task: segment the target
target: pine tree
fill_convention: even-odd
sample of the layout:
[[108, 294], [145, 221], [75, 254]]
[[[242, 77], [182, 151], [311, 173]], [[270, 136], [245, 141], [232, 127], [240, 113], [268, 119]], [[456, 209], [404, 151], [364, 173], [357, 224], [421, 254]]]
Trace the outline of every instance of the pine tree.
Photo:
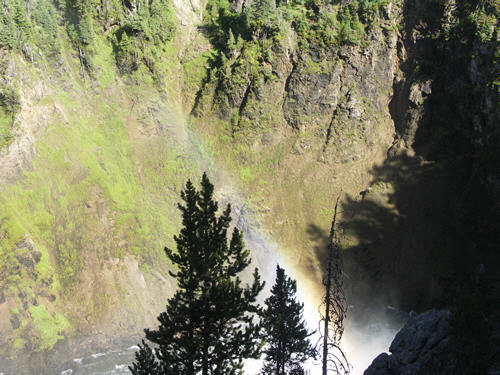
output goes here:
[[298, 302], [295, 297], [296, 289], [296, 281], [286, 276], [284, 269], [277, 266], [276, 271], [276, 281], [271, 290], [271, 296], [265, 300], [266, 306], [262, 316], [263, 333], [268, 343], [264, 349], [265, 357], [264, 365], [262, 369], [262, 374], [272, 374], [279, 375], [304, 373], [300, 364], [311, 357], [315, 357], [316, 351], [307, 338], [314, 332], [307, 332], [303, 319], [303, 303]]
[[276, 10], [276, 0], [254, 0], [251, 4], [248, 10], [248, 15], [250, 22], [263, 21], [267, 21], [270, 17]]
[[276, 10], [276, 4], [275, 0], [256, 0], [251, 3], [250, 8], [247, 8], [246, 13], [250, 28], [255, 39], [262, 41], [266, 39], [268, 35], [271, 36], [273, 25], [273, 15]]
[[160, 364], [157, 361], [154, 354], [152, 349], [142, 340], [142, 345], [139, 345], [139, 351], [137, 351], [135, 355], [136, 361], [129, 369], [133, 375], [159, 375], [163, 374]]
[[174, 296], [168, 300], [166, 311], [161, 313], [158, 318], [160, 324], [157, 330], [145, 330], [146, 338], [158, 345], [157, 357], [163, 368], [163, 374], [188, 375], [202, 374], [211, 375], [240, 374], [244, 358], [258, 358], [259, 340], [259, 326], [253, 323], [253, 318], [259, 309], [255, 299], [263, 287], [257, 268], [254, 272], [252, 285], [243, 287], [241, 281], [237, 275], [249, 265], [249, 252], [244, 246], [242, 234], [235, 227], [228, 245], [227, 232], [231, 218], [229, 204], [221, 216], [217, 217], [218, 205], [213, 199], [213, 187], [205, 173], [202, 178], [200, 192], [188, 181], [180, 196], [185, 203], [178, 206], [182, 214], [183, 227], [178, 236], [173, 236], [177, 246], [177, 251], [165, 248], [166, 255], [172, 262], [177, 272], [170, 274], [177, 279], [178, 289]]

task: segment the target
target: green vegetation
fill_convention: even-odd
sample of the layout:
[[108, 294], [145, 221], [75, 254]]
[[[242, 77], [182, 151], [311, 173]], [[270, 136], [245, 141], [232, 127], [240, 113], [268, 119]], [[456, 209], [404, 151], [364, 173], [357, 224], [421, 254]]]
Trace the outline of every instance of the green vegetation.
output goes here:
[[165, 248], [166, 255], [176, 267], [176, 272], [170, 273], [178, 282], [178, 289], [172, 298], [168, 299], [166, 311], [157, 316], [160, 324], [157, 330], [145, 330], [147, 339], [159, 346], [155, 356], [145, 342], [136, 356], [136, 361], [130, 369], [134, 375], [168, 373], [186, 375], [200, 373], [204, 375], [215, 373], [241, 374], [244, 358], [258, 358], [259, 350], [258, 336], [260, 327], [253, 323], [253, 316], [259, 309], [255, 299], [263, 288], [258, 271], [254, 271], [252, 284], [242, 287], [239, 275], [250, 263], [250, 254], [244, 245], [242, 233], [236, 228], [232, 231], [231, 238], [228, 242], [227, 233], [231, 219], [229, 204], [220, 217], [217, 217], [218, 203], [213, 200], [214, 187], [204, 173], [199, 191], [188, 181], [181, 195], [183, 203], [178, 205], [182, 215], [183, 227], [175, 238], [177, 251]]
[[308, 332], [302, 317], [304, 305], [297, 301], [295, 296], [297, 288], [296, 281], [286, 275], [283, 268], [276, 266], [276, 280], [271, 290], [271, 296], [266, 299], [265, 303], [266, 307], [262, 313], [263, 336], [266, 343], [263, 352], [265, 356], [264, 365], [262, 369], [262, 374], [272, 374], [276, 375], [297, 374], [304, 373], [301, 364], [311, 357], [316, 357], [316, 350], [307, 338], [314, 332]]
[[[213, 186], [204, 173], [201, 183], [201, 189], [197, 190], [189, 179], [181, 193], [183, 203], [178, 205], [182, 215], [183, 227], [174, 239], [178, 250], [164, 249], [168, 257], [177, 268], [171, 275], [177, 279], [178, 289], [174, 296], [168, 300], [166, 310], [158, 316], [159, 326], [157, 330], [145, 330], [146, 338], [157, 346], [155, 351], [143, 340], [133, 365], [129, 368], [134, 375], [158, 375], [166, 373], [185, 374], [243, 374], [243, 361], [247, 358], [259, 358], [265, 356], [262, 373], [279, 375], [294, 374], [304, 374], [303, 363], [310, 358], [316, 356], [316, 351], [307, 338], [313, 334], [308, 331], [303, 320], [303, 304], [296, 300], [297, 283], [286, 275], [284, 269], [277, 266], [275, 283], [263, 309], [254, 302], [263, 287], [256, 268], [253, 275], [253, 283], [243, 288], [238, 274], [250, 264], [249, 250], [245, 249], [241, 233], [235, 228], [229, 242], [226, 235], [230, 222], [230, 205], [225, 209], [221, 216], [217, 217], [218, 205], [213, 199]], [[261, 318], [258, 324], [253, 320], [257, 317]], [[331, 323], [342, 325], [342, 320]]]
[[4, 107], [7, 112], [11, 113], [15, 113], [18, 108], [19, 108], [20, 104], [20, 95], [18, 91], [14, 86], [8, 85], [0, 88], [0, 104]]
[[9, 144], [13, 139], [12, 127], [14, 119], [14, 114], [7, 112], [4, 108], [0, 107], [0, 149], [5, 146]]
[[431, 14], [444, 14], [444, 17], [435, 22], [441, 30], [445, 32], [447, 40], [476, 37], [483, 43], [489, 42], [495, 39], [498, 32], [498, 20], [500, 12], [500, 3], [496, 0], [467, 0], [465, 1], [457, 1], [455, 6], [450, 8], [445, 1], [430, 2], [428, 6], [433, 6], [434, 10]]
[[20, 50], [23, 46], [23, 42], [30, 39], [32, 35], [31, 23], [25, 12], [26, 3], [22, 0], [11, 0], [2, 2], [2, 12], [0, 12], [0, 48], [5, 47]]
[[61, 18], [52, 3], [48, 1], [36, 1], [33, 5], [31, 12], [33, 33], [33, 41], [35, 45], [44, 48], [44, 53], [49, 53], [49, 55], [58, 55], [60, 50], [60, 42], [58, 37], [59, 29], [58, 24]]
[[27, 343], [25, 339], [19, 337], [15, 339], [12, 346], [13, 350], [17, 351], [21, 350], [25, 347]]
[[[169, 80], [178, 65], [172, 63], [178, 56], [174, 40], [178, 23], [169, 0], [155, 0], [144, 2], [113, 0], [102, 2], [95, 0], [4, 0], [0, 6], [0, 47], [2, 59], [13, 58], [18, 66], [0, 67], [0, 149], [10, 144], [17, 129], [13, 128], [22, 101], [44, 129], [37, 136], [32, 168], [26, 168], [14, 183], [2, 185], [0, 191], [0, 269], [4, 295], [16, 304], [21, 319], [35, 319], [22, 303], [34, 304], [33, 296], [53, 294], [56, 298], [47, 309], [51, 312], [60, 311], [73, 323], [82, 317], [68, 312], [65, 302], [75, 297], [83, 307], [84, 296], [75, 286], [86, 276], [80, 270], [99, 258], [107, 265], [133, 255], [146, 273], [163, 263], [158, 250], [165, 239], [180, 226], [172, 212], [172, 203], [187, 177], [198, 172], [197, 156], [190, 156], [179, 143], [169, 124], [170, 118], [161, 111], [166, 101], [157, 91], [178, 83], [178, 78]], [[259, 99], [273, 97], [272, 85], [281, 79], [284, 51], [293, 51], [292, 61], [301, 73], [313, 75], [332, 72], [341, 58], [325, 59], [324, 52], [367, 46], [367, 35], [376, 28], [390, 29], [389, 0], [359, 0], [331, 3], [319, 0], [257, 1], [242, 11], [236, 11], [228, 0], [209, 0], [204, 14], [211, 45], [199, 51], [195, 42], [189, 54], [182, 54], [183, 88], [204, 109], [223, 109], [224, 115], [210, 123], [210, 130], [203, 129], [204, 148], [198, 152], [219, 156], [248, 190], [250, 204], [259, 213], [269, 209], [283, 225], [284, 242], [298, 244], [299, 248], [311, 245], [304, 231], [289, 229], [315, 222], [327, 223], [328, 212], [321, 206], [330, 199], [337, 183], [320, 186], [320, 178], [333, 175], [316, 161], [288, 155], [296, 140], [308, 145], [318, 141], [318, 133], [307, 130], [284, 136], [276, 129], [281, 125], [280, 100], [270, 102]], [[460, 42], [465, 37], [492, 45], [497, 35], [498, 0], [460, 1], [450, 20], [443, 18], [443, 0], [428, 1], [427, 21], [436, 27], [426, 37], [433, 38], [445, 29], [448, 39]], [[347, 177], [339, 172], [338, 179], [353, 187], [366, 184], [358, 168]], [[373, 184], [373, 192], [393, 193], [397, 186], [381, 180]], [[24, 327], [11, 342], [16, 351], [27, 344], [21, 339], [28, 329]], [[40, 336], [39, 348], [50, 348], [57, 334]], [[373, 106], [368, 98], [363, 98], [367, 115], [372, 116]], [[345, 137], [354, 142], [361, 134], [354, 128]], [[299, 196], [301, 198], [283, 203], [280, 196]], [[31, 253], [23, 243], [32, 240], [36, 249]], [[32, 257], [33, 270], [22, 263]], [[31, 82], [43, 82], [42, 87], [29, 87]], [[100, 300], [87, 310], [98, 311]], [[278, 175], [282, 170], [292, 171], [289, 176]], [[301, 181], [308, 181], [307, 190], [300, 187]], [[119, 73], [125, 75], [126, 85], [121, 83]], [[38, 251], [40, 259], [36, 262], [33, 257]]]
[[[21, 101], [19, 90], [16, 86], [11, 83], [5, 84], [0, 84], [0, 150], [7, 145], [13, 140], [13, 127], [15, 115], [20, 106], [20, 99]], [[5, 73], [5, 67], [1, 65], [0, 73]]]
[[294, 0], [289, 2], [270, 0], [261, 0], [253, 2], [251, 6], [238, 10], [227, 0], [210, 0], [207, 4], [205, 16], [209, 38], [217, 54], [212, 60], [198, 94], [198, 98], [194, 105], [193, 113], [199, 113], [204, 104], [203, 96], [211, 96], [211, 90], [206, 87], [216, 87], [213, 101], [221, 111], [232, 114], [231, 123], [233, 138], [237, 132], [244, 132], [253, 127], [267, 128], [269, 123], [274, 123], [273, 119], [248, 122], [243, 113], [266, 113], [272, 118], [274, 111], [269, 108], [245, 108], [248, 102], [248, 97], [279, 79], [277, 72], [281, 71], [281, 53], [288, 48], [297, 48], [289, 45], [291, 36], [296, 35], [300, 52], [297, 64], [304, 65], [306, 70], [312, 74], [323, 72], [332, 67], [311, 61], [310, 53], [320, 54], [322, 50], [345, 45], [352, 46], [366, 44], [365, 37], [368, 29], [376, 27], [387, 18], [388, 0], [375, 0], [351, 1], [345, 4], [332, 4], [322, 1], [310, 1]]
[[474, 24], [476, 36], [483, 42], [488, 42], [493, 40], [498, 32], [498, 19], [500, 12], [500, 3], [496, 0], [485, 0], [479, 2], [469, 16], [470, 21]]
[[122, 73], [130, 73], [139, 69], [139, 64], [144, 63], [153, 75], [157, 73], [157, 60], [165, 48], [165, 44], [173, 38], [176, 28], [176, 21], [169, 0], [156, 0], [151, 2], [145, 2], [130, 15], [123, 20], [119, 27], [114, 31], [117, 64]]
[[60, 340], [64, 338], [63, 333], [70, 328], [70, 325], [66, 318], [60, 314], [56, 313], [51, 315], [43, 304], [38, 306], [30, 306], [29, 311], [35, 327], [39, 333], [39, 342], [36, 343], [37, 351], [50, 349]]
[[349, 2], [345, 5], [332, 5], [328, 2], [320, 0], [307, 1], [301, 0], [284, 1], [266, 0], [254, 1], [251, 6], [246, 8], [239, 12], [231, 9], [227, 0], [210, 0], [207, 5], [207, 11], [205, 19], [208, 24], [214, 46], [228, 55], [233, 51], [234, 41], [241, 39], [247, 42], [257, 41], [261, 44], [270, 38], [275, 42], [279, 42], [291, 28], [300, 36], [303, 47], [311, 46], [320, 47], [347, 44], [355, 45], [360, 43], [363, 36], [365, 26], [371, 26], [379, 22], [384, 17], [383, 13], [390, 1], [386, 0], [357, 0]]
[[[94, 286], [82, 281], [82, 270], [91, 267], [96, 274], [102, 271], [89, 265], [99, 259], [107, 265], [113, 259], [119, 260], [134, 255], [144, 272], [167, 262], [158, 256], [164, 239], [180, 225], [172, 214], [174, 194], [190, 174], [198, 172], [198, 161], [180, 148], [174, 135], [159, 128], [172, 119], [165, 114], [165, 103], [155, 87], [145, 80], [131, 89], [119, 82], [112, 45], [104, 36], [95, 35], [93, 60], [98, 66], [93, 72], [98, 84], [96, 91], [89, 90], [87, 78], [80, 75], [81, 61], [70, 57], [74, 52], [68, 38], [62, 36], [58, 41], [63, 49], [59, 52], [66, 60], [63, 68], [49, 59], [41, 65], [48, 71], [47, 75], [60, 80], [53, 86], [38, 75], [35, 64], [30, 64], [16, 53], [8, 61], [10, 74], [20, 72], [27, 77], [20, 85], [29, 98], [33, 91], [29, 83], [34, 82], [43, 87], [44, 96], [39, 100], [28, 99], [34, 125], [43, 127], [44, 131], [38, 136], [32, 167], [25, 170], [15, 183], [3, 183], [0, 194], [0, 266], [2, 295], [18, 307], [20, 318], [32, 322], [35, 316], [22, 307], [41, 295], [51, 296], [46, 308], [51, 312], [58, 311], [68, 317], [72, 324], [80, 324], [83, 320], [81, 314], [93, 317], [107, 308], [105, 296], [94, 298], [92, 304], [70, 305], [91, 293]], [[0, 147], [12, 141], [12, 124], [19, 107], [19, 95], [16, 79], [1, 87], [0, 124]], [[35, 336], [39, 350], [49, 350], [58, 334], [33, 334], [33, 324], [14, 331], [11, 343], [14, 352], [24, 347], [20, 338]], [[143, 135], [142, 131], [163, 131], [170, 136], [152, 138]], [[24, 241], [34, 241], [33, 253], [24, 248]], [[67, 93], [58, 85], [69, 85], [72, 89]], [[33, 264], [33, 269], [25, 266], [25, 258]]]
[[[26, 173], [23, 182], [2, 191], [1, 195], [12, 202], [8, 206], [18, 215], [24, 213], [21, 227], [41, 244], [56, 251], [61, 282], [67, 291], [76, 282], [83, 256], [82, 249], [90, 249], [86, 235], [93, 236], [98, 230], [100, 217], [90, 217], [85, 207], [98, 196], [102, 195], [112, 210], [110, 214], [115, 223], [113, 230], [115, 236], [123, 236], [131, 246], [143, 247], [146, 243], [136, 242], [157, 230], [151, 221], [156, 209], [151, 201], [144, 200], [145, 194], [130, 158], [131, 150], [123, 119], [124, 113], [111, 103], [99, 105], [96, 97], [94, 115], [77, 119], [78, 113], [74, 113], [73, 119], [75, 126], [71, 127], [60, 125], [51, 127], [38, 146], [38, 156], [34, 163], [34, 170]], [[176, 173], [175, 152], [165, 156], [165, 169], [161, 175], [170, 175], [170, 182]], [[76, 101], [65, 95], [55, 99], [66, 103], [69, 108], [77, 108]], [[147, 252], [155, 247], [144, 246], [142, 256], [153, 258]], [[115, 255], [121, 255], [117, 248]]]
[[147, 2], [124, 2], [117, 0], [111, 0], [103, 4], [96, 0], [54, 0], [50, 1], [38, 0], [28, 3], [22, 0], [5, 0], [0, 15], [0, 48], [4, 47], [12, 50], [21, 51], [29, 62], [39, 58], [35, 52], [42, 53], [48, 57], [54, 57], [60, 53], [62, 33], [66, 33], [82, 64], [91, 75], [100, 65], [93, 59], [97, 52], [96, 40], [102, 32], [106, 32], [110, 41], [113, 45], [116, 61], [122, 73], [133, 73], [143, 64], [158, 78], [162, 75], [158, 71], [159, 59], [165, 56], [165, 51], [168, 47], [167, 42], [174, 38], [176, 27], [176, 20], [169, 0], [155, 0]]

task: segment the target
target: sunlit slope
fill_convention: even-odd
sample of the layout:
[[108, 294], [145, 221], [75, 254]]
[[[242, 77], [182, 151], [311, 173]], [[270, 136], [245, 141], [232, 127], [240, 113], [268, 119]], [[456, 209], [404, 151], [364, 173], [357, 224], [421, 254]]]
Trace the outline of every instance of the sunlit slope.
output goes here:
[[[343, 2], [299, 1], [279, 2], [262, 10], [253, 6], [242, 12], [242, 1], [165, 1], [140, 2], [102, 1], [33, 1], [28, 11], [23, 0], [6, 0], [0, 18], [0, 317], [0, 350], [10, 356], [50, 349], [68, 337], [86, 334], [101, 342], [145, 328], [163, 306], [164, 297], [173, 290], [161, 250], [180, 226], [176, 206], [183, 182], [209, 168], [212, 176], [222, 173], [243, 192], [241, 218], [248, 213], [269, 232], [284, 251], [290, 268], [302, 271], [301, 283], [313, 289], [322, 277], [332, 204], [343, 190], [338, 232], [346, 257], [347, 293], [372, 305], [375, 299], [413, 309], [428, 306], [443, 298], [442, 277], [453, 274], [456, 258], [466, 266], [493, 259], [494, 220], [476, 213], [496, 209], [490, 197], [495, 190], [497, 136], [494, 129], [498, 91], [494, 70], [496, 6], [492, 0], [468, 18], [473, 2], [426, 1], [412, 8], [396, 0], [370, 0]], [[224, 179], [213, 180], [231, 202], [231, 189]], [[462, 257], [453, 257], [460, 246]]]
[[[163, 277], [168, 272], [161, 249], [169, 243], [179, 224], [175, 205], [181, 187], [187, 178], [200, 175], [196, 155], [189, 155], [183, 149], [182, 124], [167, 113], [167, 103], [156, 87], [147, 82], [125, 85], [116, 75], [109, 46], [103, 44], [95, 59], [102, 62], [100, 79], [94, 80], [80, 76], [78, 61], [68, 54], [64, 65], [55, 67], [49, 64], [35, 68], [16, 55], [8, 57], [19, 75], [19, 85], [22, 96], [17, 125], [19, 149], [27, 154], [22, 170], [17, 169], [8, 161], [19, 156], [3, 151], [0, 223], [1, 315], [9, 319], [2, 319], [2, 348], [11, 353], [24, 349], [37, 351], [50, 348], [67, 333], [92, 331], [92, 327], [101, 325], [108, 330], [129, 325], [126, 330], [139, 331], [164, 302], [157, 298], [159, 289], [166, 293]], [[63, 69], [62, 77], [56, 74]]]
[[421, 309], [449, 303], [449, 280], [466, 279], [484, 264], [491, 264], [488, 274], [494, 281], [498, 242], [498, 147], [498, 24], [499, 4], [494, 1], [455, 0], [413, 2], [368, 0], [329, 3], [320, 1], [258, 2], [243, 6], [243, 1], [212, 0], [208, 2], [204, 30], [217, 54], [209, 59], [210, 65], [199, 94], [190, 104], [193, 120], [206, 142], [245, 187], [250, 200], [266, 225], [305, 272], [320, 281], [333, 202], [341, 189], [344, 193], [338, 231], [345, 255], [350, 294], [355, 305], [391, 304], [407, 309]]

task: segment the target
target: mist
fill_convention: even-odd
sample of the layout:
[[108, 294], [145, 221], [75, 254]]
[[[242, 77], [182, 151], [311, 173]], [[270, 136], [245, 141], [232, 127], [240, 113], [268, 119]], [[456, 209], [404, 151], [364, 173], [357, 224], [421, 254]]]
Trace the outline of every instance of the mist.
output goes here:
[[[231, 188], [227, 181], [221, 186], [225, 186], [224, 190], [219, 192], [221, 202], [231, 201], [233, 208], [234, 225], [244, 232], [246, 245], [251, 251], [253, 259], [252, 265], [247, 269], [247, 276], [249, 280], [253, 269], [256, 265], [266, 283], [265, 289], [259, 298], [261, 304], [269, 295], [269, 291], [274, 283], [276, 264], [284, 267], [287, 274], [297, 281], [297, 299], [304, 303], [304, 318], [309, 330], [315, 332], [310, 338], [311, 343], [319, 348], [320, 335], [321, 329], [319, 308], [323, 295], [322, 283], [318, 279], [318, 275], [322, 274], [323, 270], [317, 269], [312, 272], [310, 268], [306, 271], [299, 265], [287, 258], [287, 252], [280, 248], [267, 231], [259, 224], [255, 215], [239, 196], [236, 189]], [[360, 375], [380, 353], [387, 352], [396, 333], [403, 325], [406, 320], [407, 315], [390, 306], [383, 306], [375, 302], [373, 307], [358, 309], [354, 305], [348, 308], [345, 330], [341, 345], [352, 367], [351, 375]], [[318, 375], [322, 373], [321, 358], [318, 357], [316, 361], [309, 361], [305, 367], [311, 375]], [[258, 374], [263, 362], [253, 360], [246, 363], [245, 374], [250, 375]], [[370, 298], [366, 297], [363, 306], [370, 306]]]
[[[252, 263], [244, 272], [242, 277], [245, 282], [252, 279], [253, 268], [257, 267], [266, 285], [259, 297], [259, 303], [263, 304], [270, 293], [270, 289], [274, 283], [276, 266], [278, 264], [285, 269], [286, 274], [297, 281], [297, 299], [304, 304], [304, 318], [309, 330], [315, 332], [310, 338], [311, 343], [319, 349], [320, 333], [320, 315], [318, 310], [323, 296], [323, 288], [321, 278], [324, 271], [317, 265], [313, 266], [309, 263], [305, 266], [295, 259], [287, 257], [291, 252], [281, 248], [268, 231], [260, 224], [257, 213], [246, 202], [245, 196], [236, 185], [231, 177], [218, 162], [205, 153], [197, 136], [191, 132], [188, 125], [178, 113], [170, 112], [171, 119], [183, 125], [175, 127], [177, 131], [176, 137], [184, 147], [184, 152], [197, 160], [201, 169], [205, 170], [215, 186], [220, 209], [229, 203], [232, 208], [232, 226], [243, 231], [246, 247], [251, 250]], [[351, 305], [348, 309], [344, 334], [341, 345], [352, 367], [351, 374], [360, 375], [380, 353], [387, 352], [396, 333], [403, 325], [407, 316], [393, 308], [376, 302], [379, 296], [366, 296], [360, 305], [369, 307], [361, 309]], [[250, 360], [245, 362], [245, 375], [258, 375], [262, 364], [262, 360]], [[311, 360], [304, 366], [311, 375], [322, 375], [321, 359], [318, 355], [316, 361]]]

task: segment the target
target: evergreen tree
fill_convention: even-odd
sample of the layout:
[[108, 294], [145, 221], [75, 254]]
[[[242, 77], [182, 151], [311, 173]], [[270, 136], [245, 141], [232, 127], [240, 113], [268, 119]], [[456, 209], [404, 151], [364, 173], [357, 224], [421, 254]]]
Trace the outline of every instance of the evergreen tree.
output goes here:
[[302, 316], [303, 314], [303, 303], [299, 303], [295, 298], [296, 288], [296, 281], [286, 276], [284, 269], [277, 266], [276, 271], [276, 281], [271, 290], [271, 296], [265, 300], [266, 307], [262, 315], [262, 323], [264, 336], [268, 342], [264, 350], [265, 356], [264, 365], [262, 369], [262, 374], [273, 374], [277, 375], [296, 374], [304, 373], [300, 364], [311, 357], [315, 357], [316, 351], [307, 338], [314, 332], [307, 332]]
[[256, 0], [251, 3], [250, 7], [246, 11], [247, 16], [249, 23], [250, 29], [255, 39], [263, 41], [273, 34], [273, 15], [276, 10], [276, 4], [275, 0]]
[[183, 227], [178, 236], [173, 236], [177, 246], [177, 252], [165, 247], [165, 251], [177, 271], [171, 274], [178, 281], [178, 289], [174, 296], [168, 301], [166, 311], [161, 313], [158, 318], [160, 324], [157, 330], [145, 330], [147, 339], [158, 345], [157, 357], [163, 369], [163, 374], [188, 375], [202, 374], [211, 375], [240, 374], [244, 358], [258, 358], [259, 340], [258, 334], [259, 326], [253, 323], [253, 316], [260, 311], [255, 299], [263, 287], [257, 268], [254, 272], [252, 285], [243, 287], [237, 275], [249, 265], [249, 252], [244, 246], [242, 234], [235, 227], [228, 245], [227, 232], [230, 222], [230, 206], [217, 218], [218, 203], [213, 200], [213, 186], [204, 173], [200, 192], [188, 181], [181, 197], [185, 204], [178, 204], [182, 214]]
[[152, 349], [142, 340], [142, 345], [139, 345], [139, 351], [135, 353], [136, 362], [129, 368], [133, 375], [160, 375], [162, 374], [160, 365], [157, 361], [154, 354]]
[[276, 10], [276, 0], [254, 0], [248, 9], [248, 15], [250, 22], [263, 21], [267, 21]]

